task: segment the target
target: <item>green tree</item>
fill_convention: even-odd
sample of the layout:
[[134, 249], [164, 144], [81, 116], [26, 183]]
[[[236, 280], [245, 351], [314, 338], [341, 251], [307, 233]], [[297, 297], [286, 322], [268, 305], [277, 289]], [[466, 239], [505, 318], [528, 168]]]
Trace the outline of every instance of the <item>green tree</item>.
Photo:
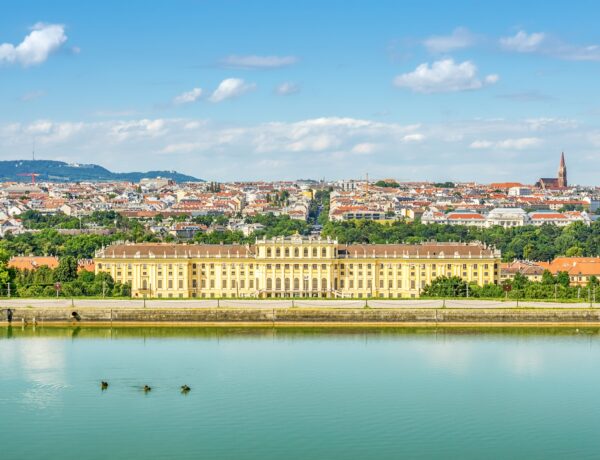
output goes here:
[[542, 274], [542, 278], [541, 283], [544, 285], [553, 285], [557, 282], [555, 278], [549, 270], [545, 270]]
[[570, 277], [568, 273], [569, 272], [563, 271], [559, 271], [556, 276], [556, 283], [566, 288], [570, 286]]
[[57, 267], [54, 271], [53, 276], [55, 282], [59, 282], [64, 283], [74, 280], [77, 276], [77, 261], [74, 257], [70, 256], [66, 256], [61, 258]]
[[441, 276], [432, 281], [431, 284], [425, 286], [420, 295], [427, 297], [465, 297], [467, 292], [467, 283], [461, 278], [457, 276], [448, 277], [446, 276]]

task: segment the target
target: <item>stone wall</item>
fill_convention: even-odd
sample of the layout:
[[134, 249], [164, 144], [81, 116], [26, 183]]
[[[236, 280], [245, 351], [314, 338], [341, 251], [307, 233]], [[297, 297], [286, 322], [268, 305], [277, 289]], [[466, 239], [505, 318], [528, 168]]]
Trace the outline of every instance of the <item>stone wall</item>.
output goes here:
[[[395, 324], [408, 323], [496, 323], [500, 324], [521, 323], [600, 323], [600, 309], [573, 308], [549, 309], [462, 309], [458, 308], [428, 309], [332, 309], [292, 308], [122, 308], [115, 309], [105, 308], [27, 308], [18, 307], [13, 309], [13, 324], [54, 323], [137, 323], [141, 322], [164, 323], [192, 322], [197, 323], [269, 323], [273, 324], [318, 323], [391, 323]], [[1, 309], [0, 314], [0, 322], [6, 322], [7, 318], [6, 309]]]

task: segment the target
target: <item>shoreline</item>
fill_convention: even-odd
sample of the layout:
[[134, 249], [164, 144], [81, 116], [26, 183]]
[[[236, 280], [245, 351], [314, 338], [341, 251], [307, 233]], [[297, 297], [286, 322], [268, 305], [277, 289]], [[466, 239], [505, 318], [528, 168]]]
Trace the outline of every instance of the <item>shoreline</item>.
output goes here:
[[[12, 325], [17, 326], [125, 326], [206, 327], [275, 327], [279, 328], [324, 327], [338, 328], [349, 327], [382, 328], [423, 327], [463, 327], [600, 327], [600, 309], [582, 308], [541, 309], [537, 308], [495, 308], [491, 309], [431, 308], [374, 309], [366, 308], [215, 308], [112, 308], [90, 307], [77, 308], [37, 307], [12, 307]], [[0, 325], [8, 326], [6, 311], [0, 310]]]
[[141, 327], [146, 328], [154, 327], [175, 328], [273, 328], [278, 329], [311, 328], [329, 328], [334, 329], [355, 328], [374, 329], [378, 328], [385, 329], [420, 328], [435, 329], [446, 328], [450, 329], [459, 328], [487, 328], [491, 329], [512, 328], [600, 328], [600, 321], [590, 322], [539, 322], [421, 322], [304, 322], [173, 322], [127, 321], [99, 322], [40, 321], [35, 324], [29, 323], [24, 324], [4, 321], [0, 321], [0, 327], [62, 328], [67, 327], [104, 328], [110, 327], [127, 328]]

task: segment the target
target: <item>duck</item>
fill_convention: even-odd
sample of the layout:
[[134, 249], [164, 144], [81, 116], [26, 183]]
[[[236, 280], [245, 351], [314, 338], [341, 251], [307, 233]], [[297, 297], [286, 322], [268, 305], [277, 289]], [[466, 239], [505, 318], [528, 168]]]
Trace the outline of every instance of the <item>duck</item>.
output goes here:
[[144, 392], [148, 392], [151, 391], [152, 388], [150, 386], [146, 385], [145, 384], [143, 388]]
[[109, 385], [108, 382], [104, 381], [101, 381], [101, 389], [103, 390], [107, 389]]
[[181, 388], [181, 392], [184, 393], [188, 393], [191, 389], [188, 385], [182, 385]]

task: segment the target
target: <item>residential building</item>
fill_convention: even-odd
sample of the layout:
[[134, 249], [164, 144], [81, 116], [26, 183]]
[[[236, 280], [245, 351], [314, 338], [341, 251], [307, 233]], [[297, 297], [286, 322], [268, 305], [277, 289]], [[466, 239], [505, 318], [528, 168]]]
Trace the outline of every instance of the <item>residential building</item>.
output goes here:
[[500, 267], [500, 281], [502, 282], [514, 279], [515, 275], [519, 273], [524, 276], [529, 280], [533, 282], [539, 282], [542, 280], [542, 276], [545, 269], [535, 262], [527, 261], [514, 261], [507, 263], [502, 263]]
[[582, 285], [586, 285], [589, 281], [590, 277], [594, 276], [600, 280], [600, 257], [559, 257], [550, 262], [539, 262], [538, 265], [544, 269], [549, 270], [553, 275], [557, 275], [560, 272], [567, 272], [570, 278], [571, 284]]

